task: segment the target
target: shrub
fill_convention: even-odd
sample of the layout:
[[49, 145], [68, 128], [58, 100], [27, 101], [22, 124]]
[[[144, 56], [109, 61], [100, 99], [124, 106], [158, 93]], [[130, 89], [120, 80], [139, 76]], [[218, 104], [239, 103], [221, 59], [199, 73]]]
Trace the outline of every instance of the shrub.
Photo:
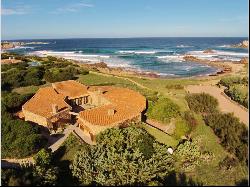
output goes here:
[[219, 168], [224, 170], [228, 170], [232, 168], [233, 167], [235, 167], [238, 163], [237, 159], [236, 159], [232, 157], [226, 156], [223, 160], [219, 162]]
[[71, 72], [69, 72], [65, 70], [60, 69], [56, 72], [52, 70], [47, 70], [44, 75], [44, 79], [49, 82], [51, 83], [56, 82], [68, 80], [76, 79], [75, 75]]
[[248, 79], [249, 78], [245, 77], [242, 78], [237, 76], [234, 76], [230, 77], [226, 77], [221, 79], [219, 83], [220, 84], [224, 86], [229, 88], [231, 86], [235, 84], [241, 84], [248, 85]]
[[182, 136], [186, 136], [190, 133], [191, 129], [187, 123], [186, 120], [182, 119], [177, 119], [177, 121], [175, 123], [175, 128], [174, 135], [176, 139], [181, 139]]
[[184, 118], [189, 126], [192, 131], [198, 124], [197, 121], [194, 116], [190, 111], [185, 111], [184, 114]]
[[234, 117], [233, 114], [229, 113], [228, 114], [214, 113], [216, 114], [211, 114], [205, 117], [205, 123], [213, 129], [215, 134], [220, 138], [220, 141], [223, 147], [224, 147], [231, 153], [232, 153], [237, 156], [238, 159], [243, 162], [248, 162], [247, 141], [248, 143], [248, 132], [245, 126], [245, 124], [241, 123], [238, 118]]
[[21, 95], [15, 92], [11, 92], [6, 94], [2, 97], [2, 105], [4, 105], [9, 112], [15, 112], [16, 110], [20, 110], [22, 105], [34, 95], [32, 94], [27, 94]]
[[224, 91], [226, 95], [227, 95], [233, 100], [237, 102], [247, 108], [248, 108], [248, 87], [239, 85], [234, 85], [236, 86], [231, 86], [227, 89], [224, 90], [226, 91]]
[[166, 98], [160, 98], [155, 102], [151, 102], [151, 103], [148, 108], [147, 115], [150, 118], [160, 121], [164, 123], [166, 123], [170, 122], [170, 119], [176, 117], [180, 115], [179, 106], [172, 102], [170, 99]]
[[202, 154], [197, 143], [198, 142], [192, 141], [194, 142], [186, 141], [184, 143], [179, 145], [175, 151], [175, 155], [181, 164], [181, 166], [184, 171], [188, 171], [193, 170], [196, 166], [200, 164], [200, 158]]
[[166, 85], [166, 88], [169, 89], [184, 89], [184, 86], [180, 84], [175, 84], [173, 85], [169, 84], [171, 85]]
[[208, 94], [204, 93], [196, 93], [194, 94], [188, 94], [186, 97], [187, 102], [190, 109], [195, 112], [204, 114], [211, 113], [215, 112], [216, 111], [218, 106], [218, 102], [217, 99]]
[[79, 73], [80, 74], [85, 75], [89, 74], [89, 71], [88, 70], [84, 68], [80, 68]]
[[18, 120], [12, 119], [12, 118], [8, 113], [4, 112], [6, 113], [2, 113], [2, 122], [1, 126], [2, 138], [2, 150], [1, 148], [3, 158], [20, 158], [28, 156], [38, 151], [38, 150], [46, 145], [47, 141], [43, 136], [39, 134], [39, 130], [38, 126], [34, 126], [27, 122], [17, 119]]
[[109, 129], [101, 133], [97, 138], [98, 145], [83, 149], [76, 154], [71, 167], [73, 175], [84, 185], [90, 184], [107, 185], [137, 185], [148, 184], [149, 182], [161, 179], [173, 170], [174, 164], [173, 166], [174, 161], [171, 155], [167, 151], [167, 147], [156, 142], [145, 130], [134, 127], [130, 127], [122, 129]]

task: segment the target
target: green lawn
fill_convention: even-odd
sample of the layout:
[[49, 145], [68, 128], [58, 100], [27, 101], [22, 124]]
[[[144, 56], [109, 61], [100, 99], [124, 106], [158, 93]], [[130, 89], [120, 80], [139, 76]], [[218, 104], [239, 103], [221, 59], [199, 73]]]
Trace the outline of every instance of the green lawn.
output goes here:
[[122, 86], [120, 85], [127, 86], [131, 86], [135, 85], [131, 82], [120, 78], [115, 77], [111, 75], [104, 75], [98, 74], [91, 72], [89, 74], [85, 75], [79, 75], [78, 81], [86, 85], [113, 85]]
[[170, 147], [175, 148], [178, 144], [179, 143], [178, 140], [177, 140], [171, 136], [163, 132], [162, 131], [150, 126], [151, 125], [143, 124], [142, 127], [143, 128], [151, 135], [157, 140], [155, 141], [157, 141], [166, 145]]
[[15, 88], [11, 91], [14, 92], [16, 92], [20, 94], [25, 94], [36, 93], [39, 88], [42, 87], [50, 86], [50, 83], [46, 83], [46, 84], [38, 86], [30, 86]]

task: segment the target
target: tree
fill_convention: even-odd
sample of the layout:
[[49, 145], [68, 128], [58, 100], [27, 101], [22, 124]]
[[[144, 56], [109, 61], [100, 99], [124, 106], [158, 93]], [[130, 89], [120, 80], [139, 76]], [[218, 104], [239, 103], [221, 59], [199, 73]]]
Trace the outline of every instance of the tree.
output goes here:
[[37, 125], [32, 125], [29, 123], [22, 120], [17, 119], [13, 119], [11, 115], [7, 112], [3, 112], [2, 115], [1, 127], [2, 137], [2, 145], [1, 149], [2, 157], [5, 158], [7, 157], [12, 158], [20, 158], [28, 156], [36, 152], [47, 144], [47, 139], [42, 136]]
[[52, 155], [50, 150], [45, 150], [44, 148], [40, 150], [34, 157], [35, 162], [37, 166], [38, 165], [41, 166], [46, 167], [50, 165], [52, 159]]
[[71, 166], [73, 176], [77, 177], [83, 184], [117, 185], [133, 185], [146, 184], [152, 180], [156, 180], [163, 177], [173, 170], [173, 165], [174, 161], [171, 155], [167, 151], [167, 147], [158, 143], [143, 129], [134, 127], [129, 127], [122, 129], [109, 129], [100, 134], [97, 139], [98, 143], [96, 146], [79, 151], [76, 155]]
[[35, 166], [33, 172], [34, 178], [36, 179], [36, 183], [40, 185], [55, 185], [57, 181], [58, 177], [57, 177], [59, 172], [57, 167], [53, 166], [52, 161], [52, 157], [51, 150], [49, 150], [41, 149], [34, 157], [35, 162]]

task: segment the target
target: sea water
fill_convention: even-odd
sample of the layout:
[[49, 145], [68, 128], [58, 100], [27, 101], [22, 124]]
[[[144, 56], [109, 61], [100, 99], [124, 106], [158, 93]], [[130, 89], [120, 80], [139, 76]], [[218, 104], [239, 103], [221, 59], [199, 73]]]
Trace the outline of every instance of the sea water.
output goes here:
[[[121, 67], [126, 69], [135, 70], [142, 72], [152, 72], [162, 76], [177, 77], [181, 77], [200, 76], [214, 73], [219, 70], [217, 68], [202, 64], [184, 61], [183, 57], [188, 54], [202, 59], [217, 60], [225, 60], [240, 61], [241, 58], [248, 57], [248, 49], [230, 47], [230, 45], [239, 43], [248, 38], [218, 38], [184, 37], [181, 38], [169, 37], [167, 38], [87, 38], [65, 39], [15, 40], [21, 42], [44, 42], [39, 44], [34, 43], [12, 49], [13, 52], [42, 56], [54, 56], [77, 60], [82, 63], [91, 63], [104, 62], [111, 67]], [[202, 53], [207, 49], [212, 49], [216, 53], [210, 54]]]

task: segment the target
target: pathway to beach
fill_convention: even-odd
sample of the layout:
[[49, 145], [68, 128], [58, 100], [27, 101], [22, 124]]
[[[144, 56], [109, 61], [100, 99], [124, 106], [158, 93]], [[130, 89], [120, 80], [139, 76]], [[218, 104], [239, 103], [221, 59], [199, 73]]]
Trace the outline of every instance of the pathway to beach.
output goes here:
[[216, 87], [218, 86], [212, 85], [189, 85], [185, 87], [185, 90], [190, 93], [203, 93], [201, 92], [207, 93], [218, 99], [219, 104], [219, 108], [222, 112], [227, 113], [234, 113], [234, 115], [240, 119], [240, 121], [244, 123], [248, 126], [248, 120], [249, 122], [248, 115], [248, 110], [236, 103], [226, 96], [225, 97], [224, 90], [221, 88]]

